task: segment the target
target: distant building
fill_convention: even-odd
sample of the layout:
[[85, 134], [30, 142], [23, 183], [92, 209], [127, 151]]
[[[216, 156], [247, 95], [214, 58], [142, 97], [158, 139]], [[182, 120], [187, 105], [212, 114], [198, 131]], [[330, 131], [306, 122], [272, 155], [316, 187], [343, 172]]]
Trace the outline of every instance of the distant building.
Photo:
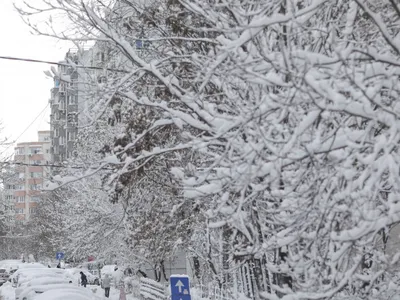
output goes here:
[[58, 67], [58, 75], [54, 77], [54, 86], [51, 90], [51, 97], [49, 101], [51, 107], [50, 122], [50, 129], [51, 149], [50, 147], [51, 160], [53, 163], [62, 162], [72, 157], [74, 149], [74, 144], [76, 140], [78, 132], [78, 124], [86, 124], [85, 112], [87, 111], [87, 90], [87, 85], [89, 74], [86, 74], [84, 68], [76, 68], [71, 66], [67, 66], [68, 63], [74, 63], [77, 65], [87, 65], [90, 60], [92, 51], [90, 49], [80, 51], [71, 49], [66, 55], [65, 60], [60, 62], [60, 64], [66, 64]]
[[18, 143], [15, 148], [14, 162], [13, 167], [8, 170], [10, 176], [5, 180], [4, 191], [5, 204], [9, 213], [13, 210], [13, 214], [15, 217], [15, 222], [23, 224], [29, 221], [31, 215], [36, 213], [36, 207], [41, 198], [41, 190], [43, 187], [43, 180], [47, 177], [49, 168], [46, 166], [50, 160], [50, 131], [38, 131], [38, 141], [34, 142]]

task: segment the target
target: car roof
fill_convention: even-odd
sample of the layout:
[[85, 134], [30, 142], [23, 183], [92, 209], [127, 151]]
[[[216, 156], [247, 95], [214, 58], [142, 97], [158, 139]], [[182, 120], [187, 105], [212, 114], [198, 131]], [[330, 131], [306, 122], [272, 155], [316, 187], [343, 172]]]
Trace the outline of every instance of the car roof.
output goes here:
[[23, 295], [26, 295], [32, 292], [38, 293], [36, 292], [43, 293], [47, 291], [54, 290], [60, 291], [58, 290], [67, 290], [79, 292], [83, 294], [90, 295], [93, 293], [88, 289], [70, 284], [52, 284], [48, 285], [37, 285], [26, 287], [21, 293], [19, 298], [23, 298]]
[[83, 294], [78, 291], [70, 290], [58, 289], [60, 290], [50, 290], [38, 295], [35, 299], [36, 300], [90, 300], [95, 299], [94, 295]]
[[62, 269], [58, 269], [52, 268], [54, 269], [48, 268], [37, 268], [39, 269], [33, 268], [28, 268], [26, 269], [19, 269], [14, 273], [17, 274], [31, 274], [29, 273], [38, 274], [46, 274], [44, 273], [51, 274], [65, 274], [66, 272], [66, 271]]

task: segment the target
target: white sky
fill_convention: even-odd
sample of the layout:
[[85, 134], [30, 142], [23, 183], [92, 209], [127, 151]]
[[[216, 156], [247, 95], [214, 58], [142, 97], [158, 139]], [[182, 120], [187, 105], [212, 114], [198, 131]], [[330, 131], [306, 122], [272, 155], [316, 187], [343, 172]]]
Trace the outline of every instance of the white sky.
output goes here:
[[[50, 111], [49, 105], [44, 113], [40, 114], [47, 104], [50, 97], [50, 89], [53, 84], [52, 80], [46, 77], [43, 71], [50, 69], [50, 65], [44, 64], [11, 61], [0, 59], [0, 116], [4, 129], [0, 136], [5, 136], [14, 141], [29, 125], [39, 115], [37, 120], [29, 128], [16, 142], [37, 141], [37, 130], [49, 130], [50, 126], [48, 123]], [[37, 59], [51, 61], [59, 61], [63, 59], [65, 54], [68, 49], [65, 44], [62, 44], [51, 38], [35, 36], [30, 33], [30, 28], [23, 22], [13, 6], [13, 0], [0, 0], [0, 56], [10, 56]]]

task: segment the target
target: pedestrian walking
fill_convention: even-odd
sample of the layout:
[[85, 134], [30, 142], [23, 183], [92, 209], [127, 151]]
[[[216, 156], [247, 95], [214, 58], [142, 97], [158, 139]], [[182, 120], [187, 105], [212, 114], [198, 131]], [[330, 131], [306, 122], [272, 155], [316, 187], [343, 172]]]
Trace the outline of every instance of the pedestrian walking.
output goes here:
[[105, 274], [105, 278], [104, 278], [102, 283], [103, 287], [105, 290], [105, 297], [108, 298], [109, 298], [111, 282], [111, 279], [108, 274]]
[[85, 274], [81, 271], [80, 273], [81, 275], [81, 285], [85, 287], [86, 289], [87, 282], [87, 278]]

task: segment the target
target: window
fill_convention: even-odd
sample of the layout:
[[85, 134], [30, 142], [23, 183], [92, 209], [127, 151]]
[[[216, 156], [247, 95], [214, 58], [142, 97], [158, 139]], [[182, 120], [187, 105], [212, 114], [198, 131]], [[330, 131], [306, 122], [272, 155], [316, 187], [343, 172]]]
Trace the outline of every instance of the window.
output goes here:
[[69, 105], [73, 105], [77, 103], [77, 96], [73, 95], [69, 95], [67, 98], [68, 102]]
[[74, 141], [75, 139], [75, 132], [67, 132], [67, 140], [70, 141]]
[[41, 188], [41, 185], [37, 184], [34, 184], [30, 185], [30, 190], [41, 190], [42, 186]]
[[139, 49], [143, 48], [143, 41], [141, 40], [136, 40], [136, 48]]
[[140, 40], [136, 40], [135, 43], [136, 49], [142, 49], [149, 48], [150, 44], [150, 42], [148, 41]]
[[59, 143], [60, 145], [64, 145], [65, 143], [65, 136], [60, 136]]
[[30, 175], [31, 178], [42, 178], [42, 172], [31, 172]]
[[25, 196], [17, 196], [16, 198], [16, 202], [19, 203], [24, 203], [25, 201]]
[[24, 209], [22, 208], [16, 208], [15, 211], [16, 214], [23, 214], [24, 213]]
[[24, 190], [24, 186], [22, 185], [15, 185], [15, 190]]
[[30, 199], [30, 202], [40, 202], [40, 197], [36, 196], [32, 196]]
[[42, 148], [40, 147], [33, 147], [35, 148], [30, 148], [30, 154], [41, 154], [42, 152]]
[[6, 189], [13, 190], [17, 189], [16, 188], [16, 186], [14, 185], [8, 185], [7, 184]]
[[39, 160], [31, 160], [30, 163], [32, 165], [41, 165], [41, 161]]
[[31, 214], [35, 214], [36, 212], [36, 208], [29, 208], [29, 213]]
[[24, 152], [25, 149], [20, 147], [19, 148], [15, 148], [15, 154], [18, 155], [24, 155], [25, 151]]
[[66, 108], [66, 104], [64, 103], [66, 103], [64, 99], [62, 99], [60, 100], [59, 109], [61, 110], [65, 110]]
[[14, 196], [12, 195], [6, 195], [5, 198], [7, 200], [14, 200]]

